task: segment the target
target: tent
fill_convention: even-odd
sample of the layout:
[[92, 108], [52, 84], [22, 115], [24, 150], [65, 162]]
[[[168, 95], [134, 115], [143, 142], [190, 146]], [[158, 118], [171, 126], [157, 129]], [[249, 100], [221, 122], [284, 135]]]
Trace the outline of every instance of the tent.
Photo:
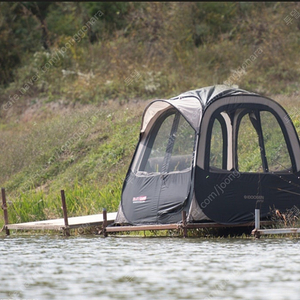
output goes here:
[[261, 208], [261, 218], [267, 218], [273, 208], [283, 211], [300, 206], [300, 149], [298, 136], [288, 114], [278, 103], [266, 97], [243, 90], [222, 85], [217, 85], [189, 91], [168, 100], [157, 100], [150, 103], [146, 108], [143, 115], [139, 141], [123, 185], [121, 201], [115, 223], [136, 225], [151, 224], [168, 224], [181, 222], [181, 211], [186, 210], [188, 222], [216, 222], [222, 224], [238, 224], [253, 221], [255, 208]]

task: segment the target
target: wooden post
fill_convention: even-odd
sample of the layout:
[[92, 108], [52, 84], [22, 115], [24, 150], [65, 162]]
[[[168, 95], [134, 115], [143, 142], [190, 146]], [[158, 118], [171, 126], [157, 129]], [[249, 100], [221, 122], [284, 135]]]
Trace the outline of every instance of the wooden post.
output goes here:
[[103, 236], [106, 237], [107, 237], [107, 233], [106, 229], [107, 225], [107, 212], [105, 208], [103, 210]]
[[260, 229], [260, 209], [257, 209], [256, 207], [255, 212], [255, 228], [253, 232], [254, 232], [254, 234], [255, 238], [259, 239], [260, 238], [260, 234], [258, 230]]
[[182, 222], [183, 234], [183, 238], [186, 238], [187, 236], [187, 230], [186, 215], [186, 211], [182, 211]]
[[9, 224], [8, 218], [8, 214], [6, 200], [5, 188], [1, 188], [2, 196], [2, 207], [4, 214], [4, 219], [6, 235], [10, 235], [10, 233], [9, 228], [8, 230], [6, 226]]
[[260, 229], [260, 209], [255, 209], [255, 229]]
[[64, 190], [61, 190], [61, 197], [63, 213], [64, 219], [65, 227], [64, 231], [67, 236], [70, 236], [69, 225], [68, 223], [67, 210], [65, 196]]

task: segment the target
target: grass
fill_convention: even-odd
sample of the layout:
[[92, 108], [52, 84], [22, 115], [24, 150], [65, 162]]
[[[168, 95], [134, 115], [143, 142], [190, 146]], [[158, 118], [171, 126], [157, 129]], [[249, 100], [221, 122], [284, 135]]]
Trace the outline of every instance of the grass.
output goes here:
[[[197, 28], [202, 32], [195, 32], [194, 21], [202, 26], [202, 17], [195, 15], [195, 5], [191, 3], [168, 4], [162, 3], [149, 3], [145, 12], [139, 11], [142, 21], [134, 13], [128, 17], [129, 26], [110, 35], [104, 35], [99, 42], [89, 43], [87, 37], [70, 49], [45, 73], [40, 70], [69, 38], [60, 36], [49, 51], [39, 50], [34, 53], [24, 53], [20, 67], [14, 70], [14, 82], [6, 86], [0, 86], [0, 103], [8, 107], [9, 96], [20, 95], [18, 101], [13, 101], [11, 109], [1, 109], [0, 134], [0, 183], [7, 189], [10, 222], [21, 222], [61, 217], [59, 190], [65, 189], [70, 216], [97, 213], [105, 206], [110, 212], [118, 209], [122, 184], [138, 138], [141, 116], [146, 103], [140, 100], [158, 98], [169, 98], [185, 91], [228, 81], [242, 88], [269, 96], [280, 102], [290, 114], [299, 136], [300, 132], [300, 110], [296, 108], [299, 88], [299, 55], [300, 33], [296, 19], [288, 26], [284, 20], [297, 5], [293, 3], [283, 4], [233, 5], [237, 11], [231, 21], [229, 31], [220, 30], [221, 26]], [[242, 168], [247, 171], [259, 168], [260, 153], [255, 152], [255, 132], [249, 130], [249, 121], [245, 126], [242, 140], [239, 148]], [[274, 169], [286, 163], [278, 160], [285, 151], [277, 146], [282, 143], [279, 138], [267, 143]], [[19, 91], [38, 71], [40, 77], [22, 96]], [[193, 40], [195, 34], [204, 34], [202, 42], [196, 46]], [[223, 12], [211, 17], [205, 16], [211, 21], [223, 20]], [[249, 60], [259, 48], [261, 53], [253, 60]], [[220, 148], [218, 135], [213, 143]], [[220, 157], [216, 156], [215, 163], [220, 164]]]
[[[147, 103], [143, 102], [123, 104], [112, 103], [108, 106], [83, 105], [72, 110], [68, 105], [64, 111], [60, 105], [54, 113], [50, 104], [43, 104], [30, 119], [16, 121], [15, 116], [2, 121], [1, 127], [0, 162], [1, 168], [0, 179], [7, 192], [7, 197], [9, 208], [9, 223], [24, 222], [62, 217], [60, 194], [61, 189], [65, 190], [69, 217], [100, 213], [104, 207], [110, 212], [117, 210], [121, 197], [121, 188], [133, 153], [138, 140], [142, 112]], [[293, 105], [295, 99], [279, 97], [277, 100], [290, 112], [298, 133], [300, 132], [300, 113]], [[255, 166], [257, 157], [252, 155], [252, 161], [247, 160], [248, 166]], [[3, 221], [1, 217], [0, 223], [2, 227]]]
[[32, 221], [62, 217], [60, 197], [60, 190], [65, 189], [69, 217], [74, 216], [100, 213], [104, 207], [110, 212], [117, 210], [120, 201], [122, 184], [132, 155], [138, 140], [139, 131], [142, 111], [146, 103], [121, 106], [117, 104], [109, 107], [89, 105], [63, 113], [52, 114], [44, 107], [44, 118], [34, 118], [27, 122], [21, 122], [16, 124], [11, 120], [4, 124], [0, 134], [4, 142], [1, 145], [0, 163], [2, 170], [0, 177], [2, 186], [6, 188], [10, 223]]

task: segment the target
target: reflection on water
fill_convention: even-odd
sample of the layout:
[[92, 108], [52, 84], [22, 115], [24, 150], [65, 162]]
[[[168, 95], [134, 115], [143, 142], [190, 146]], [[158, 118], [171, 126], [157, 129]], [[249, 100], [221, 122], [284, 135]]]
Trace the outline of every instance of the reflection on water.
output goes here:
[[12, 236], [0, 239], [1, 264], [0, 273], [1, 286], [0, 299], [34, 299], [38, 300], [49, 299], [134, 299], [138, 300], [149, 299], [249, 299], [295, 299], [300, 300], [300, 244], [298, 239], [263, 239], [259, 240], [231, 239], [192, 239], [170, 238], [123, 238], [77, 237], [65, 238], [57, 236]]

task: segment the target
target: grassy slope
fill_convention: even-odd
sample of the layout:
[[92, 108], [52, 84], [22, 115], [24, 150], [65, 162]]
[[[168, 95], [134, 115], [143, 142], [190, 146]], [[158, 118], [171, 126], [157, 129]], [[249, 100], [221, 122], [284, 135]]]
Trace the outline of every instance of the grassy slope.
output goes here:
[[24, 114], [17, 123], [14, 116], [2, 126], [0, 134], [2, 142], [0, 146], [0, 163], [2, 171], [0, 175], [2, 186], [6, 187], [9, 204], [9, 212], [10, 222], [27, 221], [61, 217], [62, 213], [60, 206], [60, 190], [65, 188], [66, 192], [68, 210], [70, 216], [98, 213], [105, 207], [110, 211], [116, 211], [119, 203], [122, 184], [125, 175], [133, 152], [137, 143], [142, 112], [146, 102], [134, 103], [121, 106], [113, 103], [108, 106], [97, 107], [93, 105], [87, 105], [72, 109], [65, 109], [59, 105], [54, 113], [49, 110], [49, 105], [42, 105], [30, 119]]
[[[183, 3], [170, 6], [159, 3], [152, 3], [143, 17], [145, 21], [126, 34], [119, 33], [99, 43], [89, 44], [86, 39], [75, 44], [46, 72], [42, 74], [41, 69], [58, 50], [65, 45], [67, 38], [60, 38], [51, 50], [51, 55], [43, 50], [25, 55], [19, 69], [15, 70], [15, 81], [5, 88], [0, 86], [0, 103], [7, 107], [9, 96], [19, 95], [20, 99], [6, 112], [0, 110], [1, 119], [0, 126], [0, 182], [7, 190], [10, 203], [10, 222], [35, 220], [62, 216], [59, 195], [60, 189], [65, 188], [70, 215], [97, 213], [105, 206], [110, 211], [116, 210], [120, 199], [120, 189], [137, 141], [142, 112], [146, 102], [128, 104], [128, 99], [168, 98], [184, 91], [227, 81], [249, 90], [267, 95], [280, 94], [274, 97], [290, 112], [298, 133], [300, 133], [300, 115], [296, 95], [299, 89], [299, 58], [300, 32], [296, 21], [289, 25], [283, 20], [296, 8], [295, 3], [267, 5], [263, 4], [252, 11], [237, 14], [232, 30], [195, 47], [192, 37], [193, 5]], [[39, 71], [40, 77], [23, 96], [18, 91]], [[77, 105], [74, 109], [60, 101], [69, 101]], [[253, 61], [249, 60], [258, 49], [262, 51]], [[26, 101], [30, 103], [25, 111]], [[187, 22], [177, 22], [181, 19]]]
[[[70, 216], [74, 216], [98, 213], [105, 207], [110, 211], [116, 211], [119, 204], [122, 184], [129, 164], [138, 139], [142, 112], [147, 103], [143, 102], [130, 103], [122, 105], [112, 102], [106, 106], [85, 105], [75, 108], [63, 105], [46, 104], [40, 105], [37, 109], [36, 105], [31, 106], [21, 115], [12, 116], [1, 124], [0, 164], [2, 171], [0, 175], [2, 186], [6, 187], [9, 206], [9, 222], [21, 222], [62, 217], [62, 211], [60, 207], [60, 189], [66, 189], [68, 211]], [[296, 99], [290, 97], [274, 96], [276, 100], [284, 106], [291, 115], [299, 135], [300, 132], [300, 112], [294, 106]]]

